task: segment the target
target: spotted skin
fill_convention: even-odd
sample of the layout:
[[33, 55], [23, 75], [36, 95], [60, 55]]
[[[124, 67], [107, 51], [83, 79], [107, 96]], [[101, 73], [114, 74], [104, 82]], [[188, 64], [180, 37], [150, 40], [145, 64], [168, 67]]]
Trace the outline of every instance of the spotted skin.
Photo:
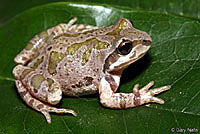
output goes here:
[[100, 102], [103, 106], [114, 109], [122, 109], [139, 106], [146, 103], [153, 102], [163, 104], [165, 101], [153, 96], [170, 89], [170, 86], [166, 86], [153, 89], [149, 89], [155, 82], [151, 82], [138, 91], [139, 84], [136, 84], [132, 93], [116, 93], [120, 83], [120, 78], [124, 69], [129, 65], [144, 56], [151, 46], [152, 38], [146, 33], [134, 28], [129, 20], [124, 18], [119, 19], [114, 25], [103, 27], [99, 27], [82, 24], [74, 24], [78, 18], [75, 17], [66, 24], [61, 24], [42, 32], [34, 37], [20, 53], [14, 59], [17, 65], [13, 70], [13, 73], [19, 94], [26, 104], [44, 115], [48, 123], [51, 123], [50, 112], [59, 113], [69, 113], [75, 116], [77, 115], [73, 110], [54, 107], [50, 105], [57, 105], [61, 100], [63, 94], [70, 96], [80, 96], [99, 93]]
[[68, 31], [73, 32], [86, 31], [92, 29], [97, 29], [98, 27], [87, 25], [79, 24], [81, 25], [73, 25], [77, 20], [77, 18], [75, 17], [66, 24], [60, 24], [54, 27], [42, 32], [34, 37], [32, 40], [30, 40], [26, 47], [14, 58], [15, 63], [24, 65], [29, 61], [33, 59], [39, 53], [40, 49], [41, 49], [45, 46], [48, 41], [49, 40], [50, 40], [61, 34], [68, 32]]

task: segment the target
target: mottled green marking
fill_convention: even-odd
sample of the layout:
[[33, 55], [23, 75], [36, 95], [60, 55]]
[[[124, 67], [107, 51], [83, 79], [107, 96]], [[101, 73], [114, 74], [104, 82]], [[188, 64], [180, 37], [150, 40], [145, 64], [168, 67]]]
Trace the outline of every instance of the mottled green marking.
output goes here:
[[[38, 36], [40, 36], [38, 37], [44, 40], [46, 40], [46, 42], [50, 39], [48, 38], [52, 39], [52, 37], [48, 35], [49, 34], [45, 31], [41, 32]], [[32, 48], [33, 51], [37, 51], [38, 49], [38, 48], [33, 46], [36, 44], [28, 43], [25, 48], [27, 50], [31, 50]], [[43, 41], [40, 43], [45, 43]]]
[[26, 75], [32, 71], [32, 69], [27, 69], [23, 71], [20, 77], [22, 79], [24, 79]]
[[45, 31], [44, 31], [40, 33], [39, 36], [40, 38], [44, 38], [48, 37], [48, 33]]
[[69, 70], [67, 69], [64, 71], [68, 74], [69, 74]]
[[58, 72], [56, 72], [56, 68], [59, 62], [63, 59], [65, 55], [64, 54], [53, 51], [50, 53], [49, 63], [48, 70], [50, 74], [54, 75]]
[[47, 81], [50, 88], [51, 86], [54, 82], [51, 78], [47, 78]]
[[83, 54], [82, 59], [82, 65], [85, 65], [88, 61], [91, 54], [91, 48], [87, 49]]
[[49, 35], [48, 35], [47, 31], [44, 31], [40, 33], [39, 36], [42, 40], [43, 39], [44, 40], [40, 43], [45, 43], [49, 44], [49, 40], [50, 41], [53, 39], [54, 35], [53, 34]]
[[[38, 49], [33, 46], [36, 44], [28, 43], [25, 48], [25, 49], [29, 50], [33, 49], [33, 51], [38, 51], [36, 50]], [[38, 36], [40, 37], [38, 38], [44, 39], [48, 37], [48, 33], [45, 31], [41, 32]]]
[[108, 33], [107, 35], [112, 35], [118, 37], [120, 35], [120, 31], [127, 25], [127, 21], [126, 20], [122, 20], [118, 27], [113, 31]]
[[76, 43], [72, 45], [67, 48], [67, 54], [71, 55], [75, 54], [75, 53], [81, 46], [86, 45], [93, 45], [95, 49], [104, 49], [108, 47], [110, 45], [108, 43], [102, 42], [98, 40], [95, 38], [91, 39], [90, 39], [81, 43]]
[[55, 87], [53, 88], [49, 88], [49, 90], [52, 94], [53, 93], [60, 89], [59, 87]]
[[33, 44], [32, 43], [28, 43], [25, 48], [27, 50], [31, 50], [33, 48]]
[[31, 85], [36, 89], [39, 89], [41, 84], [45, 79], [42, 75], [38, 74], [36, 75], [34, 75], [31, 81]]
[[63, 36], [68, 37], [76, 37], [80, 35], [82, 33], [69, 34], [71, 33], [65, 33], [61, 34], [55, 37], [55, 39], [56, 39]]
[[99, 41], [94, 47], [94, 48], [98, 50], [107, 48], [109, 45], [108, 43], [102, 42]]
[[67, 54], [72, 55], [83, 45], [84, 45], [85, 42], [81, 43], [76, 43], [72, 45], [67, 48]]
[[67, 62], [70, 63], [73, 61], [71, 59], [67, 59]]
[[31, 67], [34, 69], [36, 69], [43, 61], [44, 57], [40, 57], [42, 58], [37, 59], [33, 66]]
[[54, 37], [53, 33], [52, 35], [50, 35], [45, 38], [45, 42], [48, 44]]
[[27, 50], [31, 50], [35, 52], [39, 51], [38, 50], [38, 48], [33, 46], [36, 44], [28, 43], [25, 48]]

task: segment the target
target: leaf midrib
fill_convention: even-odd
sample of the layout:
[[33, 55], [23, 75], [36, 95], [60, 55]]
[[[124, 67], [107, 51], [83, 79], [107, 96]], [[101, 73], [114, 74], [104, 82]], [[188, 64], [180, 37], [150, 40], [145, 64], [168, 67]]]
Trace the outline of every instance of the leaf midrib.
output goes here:
[[0, 76], [0, 80], [5, 80], [14, 82], [14, 79], [12, 78]]

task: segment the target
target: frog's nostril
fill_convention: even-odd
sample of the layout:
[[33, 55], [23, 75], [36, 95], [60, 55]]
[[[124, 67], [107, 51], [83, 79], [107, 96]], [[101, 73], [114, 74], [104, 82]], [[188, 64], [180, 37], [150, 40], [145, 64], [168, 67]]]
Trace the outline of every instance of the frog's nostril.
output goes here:
[[151, 45], [152, 42], [149, 40], [144, 40], [143, 39], [142, 44], [147, 46]]

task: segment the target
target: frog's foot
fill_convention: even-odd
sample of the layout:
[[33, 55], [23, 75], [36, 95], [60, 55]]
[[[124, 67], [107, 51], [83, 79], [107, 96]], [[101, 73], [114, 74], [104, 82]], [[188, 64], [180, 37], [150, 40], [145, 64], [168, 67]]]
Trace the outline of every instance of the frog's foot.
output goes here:
[[154, 97], [154, 95], [159, 94], [162, 92], [169, 90], [172, 87], [168, 85], [169, 86], [164, 86], [159, 88], [151, 89], [149, 88], [152, 87], [154, 85], [154, 81], [152, 81], [150, 82], [145, 86], [142, 89], [138, 90], [139, 84], [136, 84], [133, 89], [133, 93], [136, 97], [137, 96], [135, 100], [136, 101], [135, 104], [137, 105], [141, 105], [147, 103], [153, 102], [155, 103], [164, 104], [164, 100], [160, 99], [161, 98]]
[[55, 108], [55, 107], [46, 106], [46, 107], [41, 110], [40, 112], [44, 115], [46, 119], [49, 124], [51, 123], [51, 117], [49, 113], [50, 112], [52, 112], [60, 114], [69, 113], [73, 115], [73, 116], [77, 116], [77, 113], [72, 110], [68, 109]]
[[20, 80], [15, 80], [17, 88], [19, 93], [22, 98], [26, 103], [28, 105], [34, 109], [40, 112], [44, 115], [46, 119], [49, 124], [51, 123], [51, 118], [49, 113], [52, 112], [60, 114], [65, 113], [69, 113], [75, 116], [77, 116], [77, 113], [72, 110], [68, 109], [59, 109], [54, 107], [48, 106], [50, 105], [45, 104], [38, 100], [32, 97], [32, 96], [23, 85]]
[[115, 81], [106, 76], [104, 79], [103, 77], [100, 83], [99, 88], [100, 101], [103, 106], [115, 109], [122, 109], [134, 107], [147, 103], [152, 102], [162, 104], [165, 102], [161, 99], [153, 96], [155, 95], [170, 89], [172, 87], [170, 86], [164, 86], [159, 88], [151, 89], [149, 90], [150, 87], [153, 86], [154, 82], [153, 81], [148, 84], [145, 86], [140, 90], [138, 90], [139, 84], [136, 84], [133, 89], [133, 93], [115, 93], [116, 90], [118, 86], [117, 85]]

